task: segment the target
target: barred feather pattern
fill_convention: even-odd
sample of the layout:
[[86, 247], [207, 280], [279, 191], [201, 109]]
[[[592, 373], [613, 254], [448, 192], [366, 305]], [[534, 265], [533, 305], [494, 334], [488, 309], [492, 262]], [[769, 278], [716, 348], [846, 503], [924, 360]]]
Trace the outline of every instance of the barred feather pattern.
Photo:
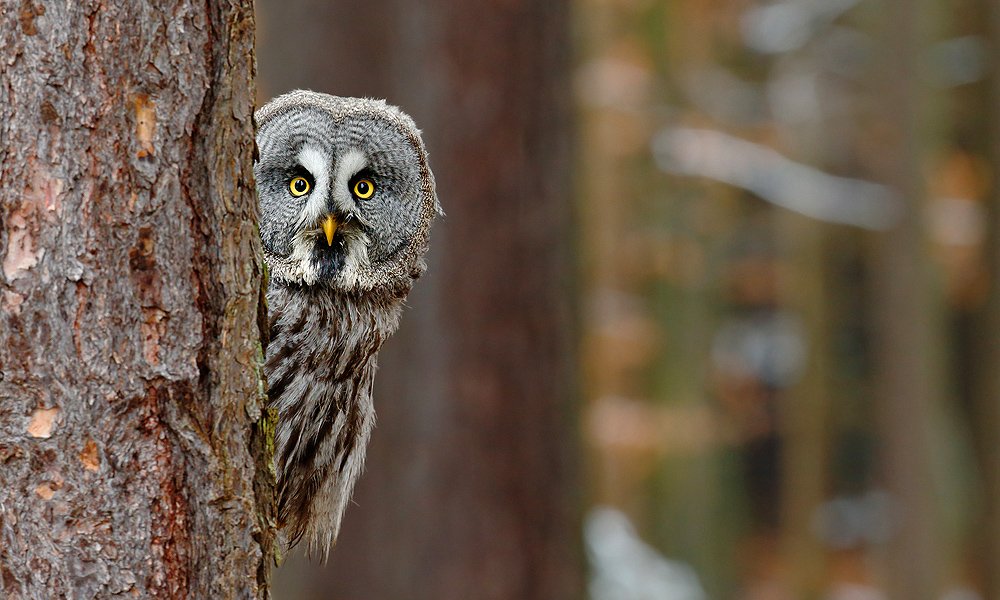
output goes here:
[[279, 413], [275, 439], [275, 461], [278, 477], [278, 519], [289, 547], [305, 538], [310, 554], [317, 552], [325, 559], [338, 534], [342, 517], [355, 483], [362, 470], [367, 443], [376, 418], [371, 394], [380, 345], [397, 327], [405, 291], [386, 295], [352, 294], [326, 286], [305, 286], [272, 281], [268, 293], [271, 339], [268, 346], [265, 370], [269, 383], [269, 400]]

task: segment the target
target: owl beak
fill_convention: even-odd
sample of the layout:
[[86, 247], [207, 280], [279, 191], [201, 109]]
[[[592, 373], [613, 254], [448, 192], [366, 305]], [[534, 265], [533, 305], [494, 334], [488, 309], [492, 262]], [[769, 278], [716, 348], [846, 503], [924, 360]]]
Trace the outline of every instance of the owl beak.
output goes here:
[[322, 228], [329, 246], [332, 246], [333, 241], [337, 226], [337, 221], [333, 215], [327, 215], [322, 222]]

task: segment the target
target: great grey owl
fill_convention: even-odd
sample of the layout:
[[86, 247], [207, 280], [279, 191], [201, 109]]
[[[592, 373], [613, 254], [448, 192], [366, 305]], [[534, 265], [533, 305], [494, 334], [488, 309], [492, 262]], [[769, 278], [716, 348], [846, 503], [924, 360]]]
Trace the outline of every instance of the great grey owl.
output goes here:
[[260, 232], [270, 279], [267, 294], [270, 341], [266, 351], [265, 373], [269, 382], [269, 401], [279, 412], [275, 438], [279, 524], [290, 546], [305, 538], [311, 551], [318, 550], [325, 557], [337, 536], [344, 511], [362, 467], [367, 444], [375, 419], [372, 396], [377, 354], [385, 339], [396, 330], [403, 302], [415, 279], [422, 275], [431, 221], [440, 211], [433, 178], [419, 130], [405, 113], [383, 101], [340, 97], [299, 90], [275, 98], [256, 112], [259, 157], [254, 168], [260, 208]]

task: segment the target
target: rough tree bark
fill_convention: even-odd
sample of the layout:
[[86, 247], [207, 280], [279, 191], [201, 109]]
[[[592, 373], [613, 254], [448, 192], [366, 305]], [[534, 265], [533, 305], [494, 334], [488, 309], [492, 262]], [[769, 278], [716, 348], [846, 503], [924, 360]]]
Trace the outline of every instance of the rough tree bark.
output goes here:
[[0, 596], [7, 598], [108, 597], [265, 598], [270, 536], [265, 455], [268, 419], [261, 417], [259, 297], [261, 275], [252, 176], [254, 19], [250, 1], [122, 0], [51, 2], [3, 0], [0, 6], [0, 440]]
[[399, 331], [383, 349], [374, 391], [378, 422], [361, 479], [326, 577], [290, 563], [276, 578], [312, 590], [309, 597], [351, 599], [558, 599], [581, 597], [580, 519], [575, 459], [577, 452], [570, 306], [572, 279], [569, 178], [569, 4], [564, 1], [491, 2], [486, 0], [413, 2], [408, 0], [261, 2], [261, 73], [267, 96], [300, 86], [343, 95], [375, 95], [403, 106], [423, 129], [446, 217], [433, 227], [429, 270], [411, 294]]

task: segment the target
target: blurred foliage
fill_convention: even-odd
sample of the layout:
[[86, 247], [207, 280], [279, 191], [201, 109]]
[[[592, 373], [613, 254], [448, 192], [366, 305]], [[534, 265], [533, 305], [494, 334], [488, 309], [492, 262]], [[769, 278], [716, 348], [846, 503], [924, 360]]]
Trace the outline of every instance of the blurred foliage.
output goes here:
[[[994, 7], [985, 1], [899, 3], [870, 0], [579, 0], [576, 10], [577, 64], [579, 247], [583, 281], [582, 352], [593, 504], [619, 508], [658, 553], [692, 566], [709, 598], [901, 598], [900, 579], [924, 580], [928, 599], [951, 592], [996, 597], [990, 574], [997, 542], [986, 540], [998, 474], [990, 459], [996, 398], [982, 384], [1000, 365], [981, 339], [996, 339], [991, 251], [995, 246], [996, 97], [991, 96]], [[898, 550], [900, 540], [917, 540], [909, 566], [885, 558]], [[623, 583], [616, 593], [602, 584], [594, 597], [638, 597]], [[911, 324], [895, 325], [893, 315], [916, 315]]]

